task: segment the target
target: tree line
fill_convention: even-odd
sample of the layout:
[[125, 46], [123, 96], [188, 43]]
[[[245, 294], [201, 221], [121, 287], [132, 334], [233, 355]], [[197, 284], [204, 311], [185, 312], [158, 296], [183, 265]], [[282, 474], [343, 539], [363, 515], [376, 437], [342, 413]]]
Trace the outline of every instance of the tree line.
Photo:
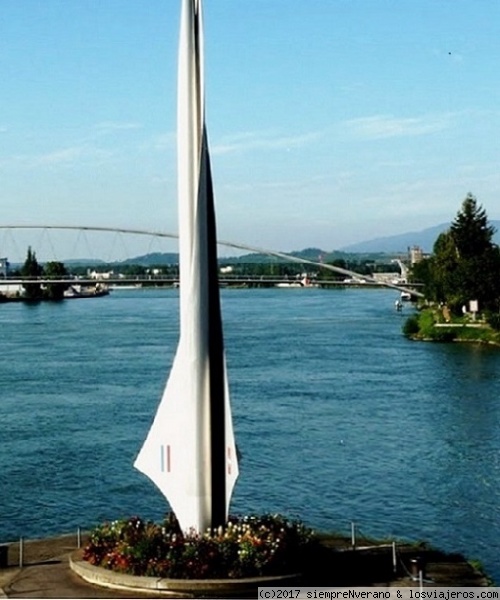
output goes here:
[[35, 252], [29, 246], [26, 259], [20, 270], [20, 275], [24, 278], [33, 279], [33, 281], [23, 283], [24, 293], [25, 300], [40, 300], [44, 299], [51, 300], [59, 300], [63, 299], [65, 291], [69, 288], [69, 284], [65, 283], [48, 283], [43, 286], [36, 279], [42, 277], [45, 279], [59, 279], [67, 277], [69, 274], [65, 266], [62, 262], [53, 261], [45, 263], [43, 266], [38, 263]]

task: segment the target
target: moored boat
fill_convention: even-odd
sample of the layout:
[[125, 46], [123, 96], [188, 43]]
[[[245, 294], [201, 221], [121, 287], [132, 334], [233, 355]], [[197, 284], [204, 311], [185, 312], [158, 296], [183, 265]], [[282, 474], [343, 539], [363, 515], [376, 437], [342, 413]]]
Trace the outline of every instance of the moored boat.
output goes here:
[[105, 286], [98, 284], [94, 286], [84, 286], [78, 285], [70, 286], [64, 293], [64, 299], [87, 298], [93, 298], [105, 296], [109, 295], [109, 289]]

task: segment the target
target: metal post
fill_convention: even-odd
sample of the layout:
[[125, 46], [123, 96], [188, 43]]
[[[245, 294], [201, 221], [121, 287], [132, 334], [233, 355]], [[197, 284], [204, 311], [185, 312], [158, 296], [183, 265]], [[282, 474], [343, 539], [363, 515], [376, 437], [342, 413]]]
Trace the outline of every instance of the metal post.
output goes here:
[[81, 529], [79, 525], [77, 528], [77, 548], [81, 548]]
[[419, 572], [419, 584], [420, 592], [423, 592], [423, 572], [422, 568]]
[[356, 545], [355, 530], [355, 524], [352, 520], [351, 525], [351, 544], [354, 549]]
[[24, 565], [24, 541], [23, 537], [20, 537], [19, 544], [19, 566], [21, 569]]
[[396, 543], [394, 540], [392, 543], [392, 555], [393, 569], [393, 573], [396, 573], [397, 571], [397, 560], [396, 547]]

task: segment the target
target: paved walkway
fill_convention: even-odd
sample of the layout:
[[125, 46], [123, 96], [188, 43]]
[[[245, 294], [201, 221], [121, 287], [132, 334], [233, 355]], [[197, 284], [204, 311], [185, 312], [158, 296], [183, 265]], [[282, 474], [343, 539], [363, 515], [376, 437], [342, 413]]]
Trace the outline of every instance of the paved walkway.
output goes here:
[[[76, 536], [62, 536], [55, 538], [26, 542], [24, 549], [24, 568], [15, 567], [19, 560], [19, 544], [11, 544], [9, 548], [9, 568], [0, 568], [0, 598], [158, 598], [158, 595], [114, 590], [92, 585], [79, 578], [69, 567], [69, 555], [76, 550]], [[486, 580], [469, 565], [467, 561], [454, 559], [443, 554], [441, 558], [433, 558], [433, 562], [428, 564], [427, 577], [431, 577], [435, 585], [468, 586], [480, 586], [486, 584]], [[393, 581], [378, 582], [376, 586], [411, 586], [418, 585], [407, 577]], [[324, 573], [328, 580], [332, 573]], [[326, 581], [318, 585], [329, 585]], [[327, 571], [333, 566], [328, 563]], [[84, 537], [81, 543], [85, 543]], [[380, 575], [377, 567], [376, 572]]]
[[[76, 535], [26, 542], [24, 549], [24, 567], [12, 566], [5, 569], [0, 569], [0, 598], [138, 598], [159, 597], [150, 595], [141, 595], [94, 586], [84, 581], [71, 571], [69, 564], [69, 556], [76, 548]], [[9, 548], [9, 565], [15, 565], [19, 563], [19, 543], [14, 543]]]

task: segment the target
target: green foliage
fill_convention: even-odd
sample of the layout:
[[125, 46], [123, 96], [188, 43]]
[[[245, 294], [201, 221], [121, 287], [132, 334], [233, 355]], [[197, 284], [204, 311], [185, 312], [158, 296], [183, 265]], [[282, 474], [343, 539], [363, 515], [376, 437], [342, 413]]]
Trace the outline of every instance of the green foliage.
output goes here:
[[492, 313], [487, 316], [487, 323], [496, 331], [500, 331], [500, 314], [498, 313]]
[[477, 204], [475, 197], [469, 193], [449, 230], [438, 237], [435, 243], [432, 256], [413, 268], [413, 278], [417, 278], [424, 283], [424, 293], [427, 299], [437, 303], [446, 303], [454, 314], [461, 314], [462, 305], [468, 306], [471, 300], [477, 300], [481, 311], [487, 310], [498, 311], [500, 304], [500, 249], [491, 241], [496, 230], [489, 225], [485, 210]]
[[[62, 262], [47, 262], [44, 267], [44, 276], [48, 279], [60, 279], [68, 276], [68, 271]], [[51, 283], [46, 285], [44, 292], [44, 297], [51, 300], [60, 300], [64, 298], [64, 293], [68, 288], [70, 284], [62, 283]]]
[[435, 321], [436, 323], [434, 312], [430, 310], [423, 310], [419, 315], [418, 322], [420, 331], [420, 335], [427, 338], [432, 338], [435, 327], [434, 328]]
[[405, 322], [403, 326], [403, 334], [408, 337], [412, 337], [419, 333], [420, 329], [417, 315], [411, 315]]
[[476, 559], [469, 559], [468, 562], [470, 566], [486, 580], [488, 586], [494, 586], [495, 582], [493, 580], [486, 572], [484, 566], [480, 560]]
[[125, 573], [158, 577], [202, 579], [212, 578], [235, 578], [293, 573], [300, 570], [307, 552], [312, 546], [312, 532], [297, 521], [291, 521], [279, 515], [247, 516], [242, 518], [230, 517], [225, 528], [209, 531], [202, 535], [182, 533], [172, 514], [162, 523], [145, 522], [138, 517], [104, 524], [91, 533], [89, 543], [84, 550], [84, 559], [94, 565]]
[[[35, 252], [32, 251], [31, 247], [28, 247], [27, 256], [25, 261], [21, 269], [21, 277], [34, 280], [42, 274], [43, 270], [37, 261]], [[24, 297], [28, 300], [39, 300], [42, 296], [41, 284], [36, 282], [23, 284], [24, 292]]]
[[489, 225], [485, 210], [477, 204], [477, 200], [472, 194], [468, 194], [450, 229], [450, 233], [453, 239], [459, 259], [464, 259], [473, 258], [482, 255], [490, 249], [492, 244], [492, 239], [495, 232], [495, 228]]
[[488, 328], [474, 328], [465, 326], [461, 328], [455, 328], [455, 338], [456, 340], [472, 342], [488, 342], [493, 341], [492, 335], [492, 331]]
[[444, 342], [453, 341], [456, 336], [456, 330], [443, 327], [435, 327], [439, 314], [429, 308], [421, 311], [418, 315], [413, 315], [408, 318], [403, 327], [403, 332], [407, 337], [416, 338], [439, 342]]
[[457, 337], [457, 331], [455, 328], [451, 329], [441, 328], [434, 328], [430, 335], [430, 339], [435, 342], [450, 342], [454, 341]]
[[456, 288], [456, 275], [459, 263], [454, 241], [449, 231], [439, 235], [434, 245], [434, 255], [431, 264], [431, 283], [430, 290], [435, 301], [453, 305], [453, 298]]
[[47, 283], [43, 289], [41, 283], [36, 280], [43, 276], [45, 279], [61, 279], [68, 276], [68, 272], [64, 264], [60, 262], [49, 262], [43, 267], [38, 263], [35, 252], [28, 246], [27, 256], [25, 262], [20, 270], [20, 276], [24, 278], [34, 280], [23, 284], [24, 292], [24, 298], [28, 300], [39, 300], [43, 299], [56, 300], [61, 300], [64, 296], [64, 291], [69, 288], [69, 284], [61, 283]]
[[453, 317], [449, 323], [444, 318], [442, 308], [425, 308], [417, 315], [411, 316], [403, 326], [403, 332], [408, 338], [439, 342], [448, 342], [457, 341], [492, 344], [500, 347], [500, 315], [497, 313], [488, 315], [487, 323], [475, 323], [467, 316]]

